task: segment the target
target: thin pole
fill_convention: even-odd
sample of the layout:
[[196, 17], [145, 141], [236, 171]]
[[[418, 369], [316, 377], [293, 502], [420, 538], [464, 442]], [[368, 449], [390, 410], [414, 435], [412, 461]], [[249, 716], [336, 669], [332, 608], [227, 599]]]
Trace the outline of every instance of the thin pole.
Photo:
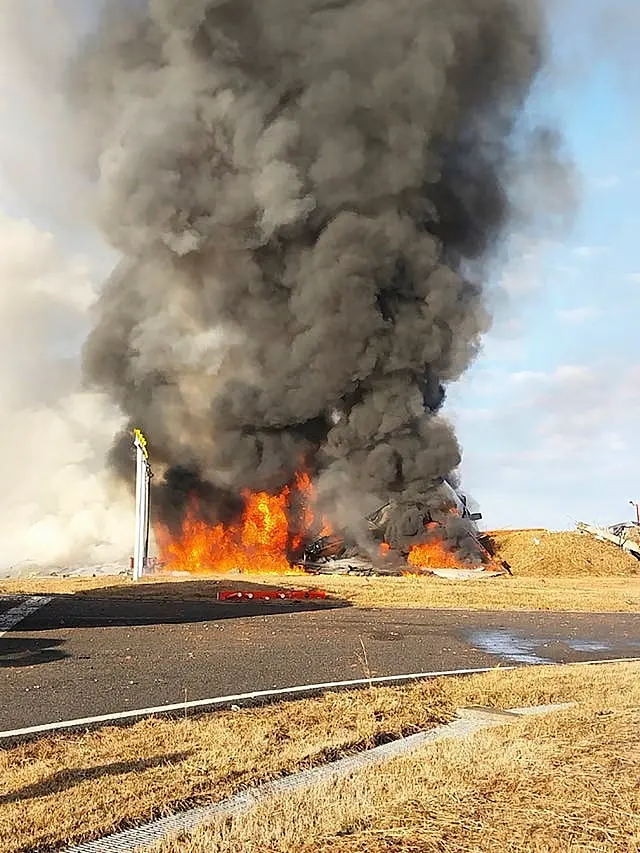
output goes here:
[[146, 562], [148, 558], [149, 546], [150, 520], [150, 513], [149, 509], [150, 505], [151, 479], [152, 474], [148, 460], [145, 459], [146, 484], [145, 493], [145, 539], [144, 558]]
[[144, 551], [144, 492], [145, 488], [144, 457], [141, 447], [136, 444], [136, 483], [135, 516], [134, 558], [133, 575], [133, 580], [136, 581], [140, 579], [143, 573]]
[[628, 502], [633, 506], [635, 507], [636, 515], [636, 521], [639, 526], [640, 526], [640, 503], [637, 503], [633, 501]]
[[134, 445], [136, 449], [136, 477], [134, 553], [133, 580], [138, 581], [143, 577], [147, 556], [149, 532], [149, 506], [150, 472], [146, 439], [140, 430], [135, 429], [134, 434]]

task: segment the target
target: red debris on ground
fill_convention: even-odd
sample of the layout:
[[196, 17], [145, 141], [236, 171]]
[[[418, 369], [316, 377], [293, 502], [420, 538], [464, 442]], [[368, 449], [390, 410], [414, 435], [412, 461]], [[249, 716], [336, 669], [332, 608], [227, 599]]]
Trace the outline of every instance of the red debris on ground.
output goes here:
[[222, 590], [218, 592], [218, 600], [225, 601], [236, 601], [259, 600], [267, 601], [272, 600], [313, 600], [326, 599], [326, 591], [318, 589], [311, 590], [272, 589], [274, 590]]

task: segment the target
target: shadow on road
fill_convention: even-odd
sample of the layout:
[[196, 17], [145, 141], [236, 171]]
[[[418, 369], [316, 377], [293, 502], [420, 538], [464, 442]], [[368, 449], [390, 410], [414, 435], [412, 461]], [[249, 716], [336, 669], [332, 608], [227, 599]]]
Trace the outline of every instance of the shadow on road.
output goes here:
[[347, 602], [336, 598], [296, 600], [251, 600], [219, 601], [214, 597], [219, 589], [274, 594], [274, 586], [231, 580], [227, 583], [218, 581], [206, 582], [200, 581], [173, 583], [158, 583], [96, 589], [72, 595], [56, 595], [50, 603], [22, 621], [13, 631], [26, 633], [61, 629], [189, 624], [229, 619], [341, 608], [352, 606]]
[[59, 639], [31, 638], [22, 637], [18, 638], [4, 637], [0, 641], [0, 668], [15, 667], [28, 667], [62, 660], [70, 656], [60, 648], [64, 640]]
[[93, 780], [107, 776], [117, 776], [133, 772], [139, 772], [181, 762], [192, 756], [193, 752], [182, 752], [141, 760], [124, 761], [93, 767], [59, 771], [39, 782], [28, 785], [16, 791], [0, 796], [0, 805], [4, 805], [25, 800], [51, 795], [73, 787], [79, 783]]

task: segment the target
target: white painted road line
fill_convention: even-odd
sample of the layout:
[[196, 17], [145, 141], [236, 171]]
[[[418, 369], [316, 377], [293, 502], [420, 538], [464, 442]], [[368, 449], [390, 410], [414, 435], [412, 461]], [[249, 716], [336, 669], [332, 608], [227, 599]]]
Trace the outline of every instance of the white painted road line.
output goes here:
[[52, 600], [52, 596], [30, 596], [14, 607], [4, 613], [0, 614], [0, 637], [13, 630], [16, 626], [30, 615], [45, 606]]
[[[280, 699], [284, 701], [288, 698], [338, 689], [395, 683], [440, 677], [479, 674], [491, 671], [497, 667], [440, 671], [322, 683], [230, 695], [133, 710], [40, 725], [14, 730], [0, 732], [0, 740], [53, 732], [66, 729], [73, 729], [118, 722], [160, 714], [168, 714], [202, 709], [204, 711], [218, 707], [229, 707], [244, 702], [251, 703], [263, 700]], [[502, 671], [516, 667], [500, 667]]]
[[[117, 723], [160, 714], [170, 714], [192, 710], [202, 710], [229, 707], [245, 702], [250, 704], [265, 700], [285, 700], [308, 694], [320, 693], [334, 689], [355, 688], [430, 679], [441, 677], [452, 677], [495, 672], [502, 672], [527, 668], [526, 664], [468, 669], [461, 669], [397, 675], [297, 686], [278, 689], [258, 691], [133, 710], [33, 726], [24, 728], [0, 732], [0, 741], [59, 731], [69, 729], [79, 729], [111, 723]], [[565, 664], [549, 664], [544, 666], [593, 666], [607, 664], [640, 662], [640, 658], [636, 657], [574, 662]]]

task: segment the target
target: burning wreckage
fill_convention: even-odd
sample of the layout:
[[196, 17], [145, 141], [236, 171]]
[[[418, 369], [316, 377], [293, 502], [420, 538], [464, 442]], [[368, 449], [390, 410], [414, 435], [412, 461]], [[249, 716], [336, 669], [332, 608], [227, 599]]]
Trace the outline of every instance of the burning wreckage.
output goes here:
[[469, 510], [466, 497], [444, 480], [441, 487], [449, 499], [445, 515], [463, 520], [467, 527], [466, 532], [473, 545], [471, 553], [466, 558], [456, 553], [455, 544], [448, 546], [446, 540], [446, 527], [428, 512], [421, 517], [425, 532], [425, 542], [394, 553], [384, 538], [386, 528], [392, 509], [392, 503], [388, 503], [366, 518], [367, 528], [373, 542], [377, 544], [377, 559], [365, 559], [357, 544], [344, 535], [335, 533], [324, 535], [312, 542], [304, 549], [299, 565], [309, 572], [336, 574], [386, 574], [391, 575], [435, 572], [446, 576], [450, 570], [459, 571], [464, 570], [501, 573], [507, 569], [507, 565], [495, 561], [487, 547], [488, 543], [475, 524], [483, 516]]
[[190, 506], [179, 514], [180, 524], [174, 529], [157, 522], [154, 531], [161, 558], [152, 562], [153, 567], [201, 573], [235, 573], [396, 575], [421, 575], [430, 573], [453, 578], [498, 575], [510, 570], [507, 564], [495, 560], [490, 552], [490, 544], [475, 525], [482, 515], [470, 511], [466, 498], [445, 480], [441, 483], [440, 494], [443, 501], [438, 511], [418, 514], [421, 531], [410, 546], [392, 548], [387, 541], [387, 530], [393, 515], [393, 506], [389, 502], [365, 519], [357, 537], [340, 531], [316, 509], [317, 495], [310, 476], [303, 473], [296, 475], [294, 484], [275, 495], [265, 492], [244, 494], [235, 519], [213, 525], [206, 518], [206, 506], [198, 502], [189, 486], [185, 492]]
[[91, 137], [87, 150], [98, 178], [98, 226], [123, 260], [103, 287], [82, 363], [87, 385], [110, 397], [126, 420], [110, 454], [113, 471], [125, 482], [131, 482], [131, 430], [143, 428], [153, 450], [152, 519], [159, 557], [168, 567], [190, 571], [297, 572], [336, 569], [408, 573], [460, 567], [494, 567], [462, 498], [449, 488], [462, 459], [454, 427], [440, 412], [444, 389], [461, 378], [476, 356], [490, 321], [483, 280], [515, 217], [522, 227], [524, 194], [510, 192], [510, 183], [526, 173], [526, 187], [544, 186], [552, 174], [554, 191], [532, 194], [533, 202], [557, 199], [564, 172], [555, 133], [519, 120], [548, 50], [543, 0], [339, 0], [158, 0], [152, 3], [111, 0], [74, 66], [74, 96]]

